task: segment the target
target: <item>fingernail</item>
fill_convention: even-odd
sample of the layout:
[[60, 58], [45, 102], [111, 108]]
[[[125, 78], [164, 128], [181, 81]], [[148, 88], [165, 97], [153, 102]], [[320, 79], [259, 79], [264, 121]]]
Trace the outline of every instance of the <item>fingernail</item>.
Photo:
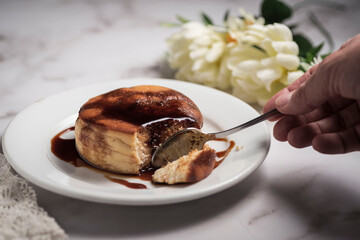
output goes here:
[[278, 107], [282, 107], [286, 105], [289, 101], [291, 97], [291, 94], [289, 93], [282, 95], [278, 97], [275, 101], [275, 105]]

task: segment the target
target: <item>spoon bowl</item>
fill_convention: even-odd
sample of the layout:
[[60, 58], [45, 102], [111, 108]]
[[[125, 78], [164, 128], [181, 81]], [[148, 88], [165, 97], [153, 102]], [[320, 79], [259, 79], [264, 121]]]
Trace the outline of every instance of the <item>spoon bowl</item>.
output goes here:
[[188, 128], [180, 131], [171, 136], [156, 149], [152, 157], [152, 165], [157, 168], [161, 167], [168, 163], [173, 161], [187, 154], [195, 149], [201, 150], [204, 145], [207, 141], [213, 140], [219, 138], [223, 138], [244, 129], [266, 120], [275, 117], [283, 115], [276, 109], [274, 109], [260, 116], [245, 123], [230, 129], [223, 131], [215, 133], [205, 133], [195, 128]]

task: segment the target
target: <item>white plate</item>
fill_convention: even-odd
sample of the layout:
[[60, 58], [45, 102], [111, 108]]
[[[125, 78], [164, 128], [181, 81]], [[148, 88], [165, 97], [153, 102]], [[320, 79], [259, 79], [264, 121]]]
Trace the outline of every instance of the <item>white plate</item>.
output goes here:
[[[130, 189], [122, 185], [110, 181], [100, 174], [85, 168], [77, 168], [56, 158], [50, 151], [50, 139], [62, 130], [73, 125], [79, 108], [90, 98], [117, 88], [145, 84], [165, 86], [182, 92], [194, 101], [200, 109], [204, 117], [204, 131], [216, 131], [228, 129], [253, 118], [259, 115], [255, 110], [242, 101], [226, 93], [210, 88], [194, 84], [172, 80], [141, 78], [99, 83], [68, 90], [46, 98], [31, 105], [16, 116], [8, 126], [3, 138], [3, 150], [11, 166], [22, 176], [33, 183], [50, 191], [79, 199], [97, 202], [130, 205], [151, 205], [172, 203], [186, 201], [210, 195], [230, 187], [238, 183], [250, 174], [262, 163], [266, 156], [270, 145], [270, 135], [266, 124], [262, 123], [230, 136], [229, 140], [234, 140], [237, 146], [244, 147], [240, 150], [233, 149], [224, 162], [218, 167], [205, 179], [196, 183], [173, 186], [157, 185], [134, 178], [131, 182], [140, 182], [146, 185], [148, 189]], [[219, 143], [214, 148], [226, 148]]]

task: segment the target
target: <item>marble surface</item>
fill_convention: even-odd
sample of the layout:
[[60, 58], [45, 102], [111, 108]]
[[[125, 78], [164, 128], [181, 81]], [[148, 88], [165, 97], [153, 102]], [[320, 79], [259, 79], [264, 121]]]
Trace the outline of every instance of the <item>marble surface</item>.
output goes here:
[[[270, 151], [261, 167], [241, 183], [220, 193], [198, 200], [177, 204], [147, 207], [134, 207], [100, 204], [77, 200], [52, 193], [34, 186], [38, 197], [38, 204], [54, 217], [71, 239], [250, 239], [259, 240], [275, 239], [279, 240], [312, 239], [360, 239], [360, 152], [333, 156], [319, 154], [310, 148], [296, 149], [272, 139]], [[6, 126], [17, 113], [35, 101], [60, 91], [89, 83], [135, 77], [155, 77], [172, 78], [172, 73], [162, 61], [166, 51], [165, 40], [175, 29], [161, 28], [159, 22], [172, 21], [177, 13], [192, 19], [198, 19], [199, 12], [205, 11], [215, 19], [220, 19], [227, 8], [235, 12], [240, 5], [255, 13], [259, 12], [259, 1], [207, 1], [129, 0], [125, 1], [47, 0], [0, 1], [0, 136], [4, 133]], [[305, 32], [316, 44], [325, 39], [307, 20], [307, 11], [313, 11], [332, 34], [336, 49], [348, 38], [360, 32], [360, 2], [356, 0], [340, 1], [347, 6], [345, 10], [313, 6], [298, 10], [291, 22], [300, 22], [299, 31]], [[300, 1], [286, 1], [292, 6]]]

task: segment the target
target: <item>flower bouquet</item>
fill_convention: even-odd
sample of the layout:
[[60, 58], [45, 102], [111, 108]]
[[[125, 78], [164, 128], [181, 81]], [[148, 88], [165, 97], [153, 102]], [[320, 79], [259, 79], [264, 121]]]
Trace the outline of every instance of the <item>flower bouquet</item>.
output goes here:
[[[180, 26], [180, 31], [167, 38], [168, 52], [167, 59], [170, 67], [176, 71], [175, 78], [202, 84], [224, 90], [249, 103], [257, 103], [262, 105], [278, 91], [294, 81], [313, 65], [319, 63], [324, 56], [317, 56], [324, 44], [314, 47], [307, 38], [299, 34], [292, 34], [296, 26], [288, 26], [281, 23], [292, 15], [292, 9], [279, 0], [263, 0], [261, 8], [262, 16], [256, 17], [240, 7], [240, 17], [231, 16], [229, 10], [224, 14], [223, 25], [216, 25], [208, 15], [202, 12], [202, 22], [191, 21], [181, 16], [177, 16], [178, 23], [163, 23], [167, 26]], [[311, 13], [310, 17], [319, 29], [327, 33], [315, 16]]]

